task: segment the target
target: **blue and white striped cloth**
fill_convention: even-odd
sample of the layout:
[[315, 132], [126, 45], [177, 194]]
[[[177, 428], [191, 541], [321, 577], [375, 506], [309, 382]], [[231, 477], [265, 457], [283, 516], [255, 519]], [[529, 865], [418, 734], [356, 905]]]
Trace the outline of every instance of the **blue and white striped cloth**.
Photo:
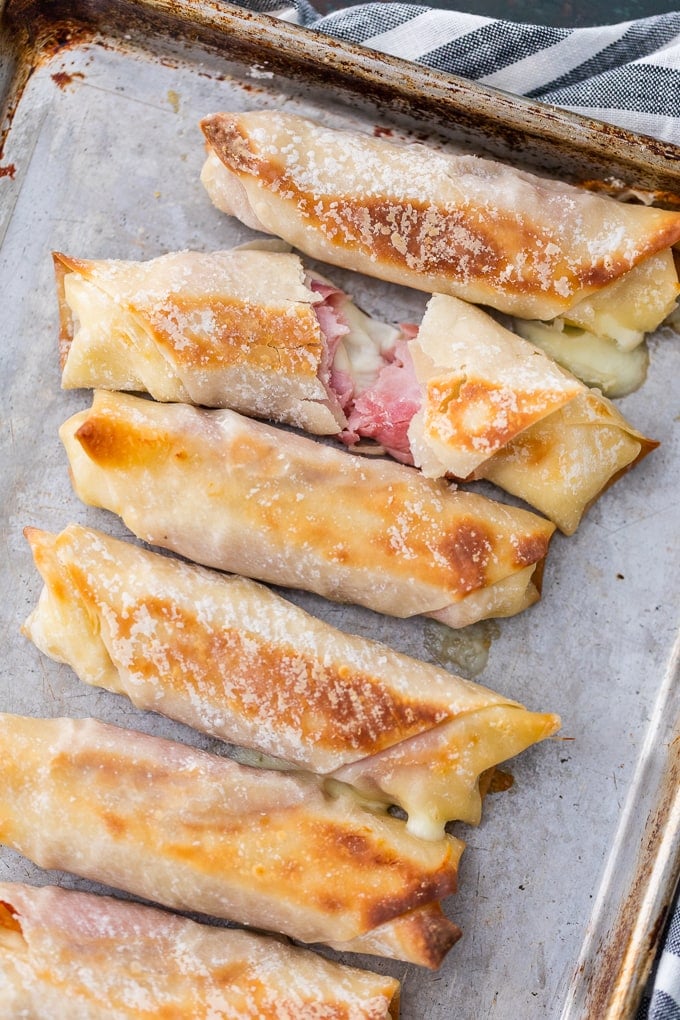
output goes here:
[[[680, 145], [680, 11], [610, 25], [573, 29], [524, 24], [413, 4], [370, 2], [321, 16], [307, 0], [239, 0], [240, 5], [355, 43], [518, 94]], [[680, 1020], [680, 905], [673, 915], [650, 986], [639, 1011], [638, 1020]]]
[[320, 16], [306, 0], [241, 0], [240, 5], [378, 50], [605, 121], [680, 145], [680, 11], [611, 25], [574, 29], [523, 24], [407, 3], [367, 3]]

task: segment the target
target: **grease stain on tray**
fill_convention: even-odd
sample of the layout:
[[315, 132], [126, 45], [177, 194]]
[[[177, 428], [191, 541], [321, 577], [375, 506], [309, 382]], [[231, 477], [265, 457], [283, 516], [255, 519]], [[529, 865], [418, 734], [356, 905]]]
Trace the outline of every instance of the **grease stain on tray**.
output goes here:
[[167, 93], [167, 98], [175, 114], [179, 113], [180, 105], [180, 94], [173, 89], [169, 89]]
[[84, 80], [85, 76], [82, 72], [74, 72], [70, 73], [62, 71], [51, 74], [51, 78], [60, 89], [64, 90], [71, 85], [78, 79]]
[[452, 669], [469, 679], [475, 677], [482, 672], [487, 663], [491, 644], [500, 634], [500, 627], [495, 620], [484, 620], [459, 630], [453, 630], [447, 626], [436, 621], [427, 620], [424, 624], [424, 644], [427, 651], [439, 665], [445, 668]]

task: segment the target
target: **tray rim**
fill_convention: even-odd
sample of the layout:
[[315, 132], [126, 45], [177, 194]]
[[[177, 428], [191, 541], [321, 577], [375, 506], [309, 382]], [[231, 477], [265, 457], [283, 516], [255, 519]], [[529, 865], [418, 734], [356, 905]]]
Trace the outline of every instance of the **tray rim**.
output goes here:
[[[169, 31], [190, 27], [190, 40], [218, 48], [226, 35], [237, 35], [240, 47], [258, 56], [258, 63], [276, 68], [282, 50], [287, 61], [293, 60], [310, 78], [364, 94], [390, 108], [418, 116], [418, 100], [425, 97], [428, 110], [455, 120], [459, 128], [476, 136], [494, 140], [495, 146], [507, 147], [507, 158], [536, 168], [536, 159], [526, 159], [527, 149], [536, 143], [548, 161], [542, 172], [567, 169], [567, 178], [604, 190], [636, 187], [653, 194], [655, 204], [680, 208], [680, 146], [601, 121], [507, 92], [343, 40], [220, 0], [0, 0], [0, 18], [20, 55], [30, 51], [28, 77], [38, 63], [58, 50], [100, 32], [115, 11], [113, 35], [159, 22]], [[20, 73], [15, 80], [5, 133], [11, 124], [11, 113], [25, 84]]]

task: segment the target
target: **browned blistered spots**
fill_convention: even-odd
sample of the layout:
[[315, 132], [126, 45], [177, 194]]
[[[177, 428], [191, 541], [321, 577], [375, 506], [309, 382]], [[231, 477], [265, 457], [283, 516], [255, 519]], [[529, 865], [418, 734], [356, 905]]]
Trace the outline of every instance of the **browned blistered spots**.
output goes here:
[[458, 447], [473, 452], [497, 449], [534, 422], [537, 414], [543, 410], [549, 395], [524, 394], [518, 391], [509, 394], [507, 388], [481, 380], [465, 380], [449, 375], [434, 378], [428, 381], [425, 413], [427, 431], [440, 437], [443, 442], [451, 441]]
[[518, 567], [525, 567], [537, 563], [542, 562], [547, 554], [549, 542], [549, 536], [544, 533], [538, 533], [532, 534], [526, 534], [518, 536], [516, 544], [516, 553], [515, 562]]
[[220, 115], [202, 122], [205, 137], [227, 167], [237, 175], [256, 177], [259, 186], [284, 197], [308, 228], [319, 232], [331, 246], [359, 252], [382, 265], [468, 285], [498, 280], [505, 294], [541, 298], [551, 295], [567, 306], [579, 292], [598, 290], [625, 274], [645, 257], [677, 242], [679, 232], [678, 219], [674, 214], [661, 215], [633, 253], [609, 251], [599, 259], [589, 254], [574, 258], [565, 250], [557, 228], [543, 227], [536, 218], [518, 216], [515, 212], [460, 197], [454, 207], [435, 204], [412, 196], [346, 196], [333, 191], [329, 183], [315, 191], [304, 190], [298, 183], [299, 167], [286, 168], [281, 158], [268, 152], [257, 153], [257, 145], [248, 140], [248, 127], [240, 125], [236, 116]]
[[208, 143], [217, 150], [228, 152], [230, 165], [235, 171], [256, 174], [260, 171], [261, 159], [254, 150], [245, 136], [236, 118], [225, 115], [217, 117], [208, 117], [201, 121], [201, 127]]
[[102, 811], [101, 817], [110, 835], [115, 839], [119, 839], [125, 836], [127, 831], [127, 825], [124, 819], [119, 815], [109, 811]]
[[[396, 846], [367, 828], [364, 835], [339, 823], [319, 821], [310, 825], [305, 836], [310, 846], [310, 860], [324, 861], [339, 880], [334, 888], [336, 896], [346, 889], [346, 900], [354, 902], [357, 892], [356, 884], [353, 892], [349, 885], [353, 873], [369, 874], [373, 876], [371, 883], [375, 896], [365, 889], [361, 906], [366, 920], [365, 931], [417, 907], [437, 901], [455, 891], [457, 882], [457, 865], [452, 848], [442, 851], [441, 847], [429, 847], [429, 860], [423, 855], [410, 856], [399, 852]], [[319, 882], [319, 887], [322, 891], [325, 883]], [[346, 875], [346, 883], [341, 879]]]
[[543, 428], [541, 422], [518, 436], [503, 450], [499, 450], [494, 456], [494, 460], [501, 461], [506, 460], [511, 461], [516, 457], [520, 457], [522, 465], [527, 469], [536, 469], [544, 461], [551, 458], [554, 452], [554, 436], [549, 428]]
[[23, 534], [30, 546], [36, 567], [56, 599], [63, 603], [69, 601], [71, 589], [59, 567], [56, 551], [56, 536], [33, 527], [28, 526], [24, 528]]
[[[498, 209], [493, 212], [462, 203], [455, 209], [446, 209], [413, 199], [403, 202], [397, 198], [375, 199], [364, 197], [360, 203], [334, 195], [321, 196], [299, 190], [290, 175], [282, 174], [276, 186], [288, 195], [310, 228], [318, 230], [332, 246], [355, 249], [387, 265], [465, 284], [500, 279], [504, 293], [543, 297], [553, 292], [559, 280], [559, 296], [603, 287], [632, 268], [633, 263], [629, 257], [610, 257], [606, 263], [572, 259], [560, 250], [557, 237]], [[509, 253], [523, 253], [522, 264], [509, 265]], [[669, 226], [663, 236], [673, 237], [673, 229]], [[664, 246], [661, 242], [653, 245], [654, 250]]]
[[17, 915], [12, 905], [4, 901], [0, 901], [0, 929], [4, 929], [21, 933], [22, 931], [21, 925], [17, 919]]
[[[166, 859], [182, 861], [204, 875], [218, 875], [225, 879], [247, 872], [249, 887], [264, 896], [280, 896], [283, 890], [299, 890], [299, 896], [312, 911], [353, 917], [357, 935], [419, 906], [429, 904], [455, 891], [457, 867], [453, 853], [436, 845], [427, 848], [427, 853], [414, 853], [412, 848], [401, 851], [398, 843], [367, 830], [364, 852], [356, 856], [351, 849], [355, 826], [318, 815], [304, 807], [269, 811], [270, 826], [264, 829], [253, 816], [226, 817], [218, 810], [211, 813], [206, 803], [202, 827], [191, 826], [177, 813], [171, 834], [165, 826], [162, 854]], [[144, 844], [157, 841], [153, 815], [138, 822]]]
[[173, 436], [169, 430], [152, 426], [146, 423], [142, 429], [132, 420], [108, 413], [105, 409], [100, 415], [95, 409], [75, 433], [75, 437], [93, 462], [104, 468], [127, 470], [143, 467], [152, 459], [162, 460], [169, 458], [187, 460], [190, 455], [184, 444]]
[[120, 782], [121, 772], [125, 772], [125, 781], [129, 788], [143, 789], [172, 779], [173, 773], [171, 768], [162, 764], [157, 760], [118, 754], [104, 747], [87, 746], [56, 752], [51, 763], [53, 776], [71, 776], [74, 787], [91, 782], [98, 786], [116, 787]]
[[487, 569], [494, 550], [493, 536], [488, 532], [482, 522], [472, 519], [462, 519], [443, 536], [439, 544], [439, 549], [452, 568], [455, 575], [458, 579], [459, 590], [472, 591], [484, 587], [487, 582]]
[[[110, 599], [106, 599], [109, 627], [114, 627], [114, 646], [109, 650], [116, 663], [115, 640], [126, 641], [126, 670], [168, 692], [176, 691], [194, 702], [197, 696], [218, 713], [229, 712], [244, 720], [276, 721], [279, 726], [294, 727], [303, 742], [312, 739], [320, 747], [332, 750], [352, 749], [360, 754], [374, 753], [430, 728], [448, 717], [447, 708], [391, 690], [369, 672], [352, 668], [345, 663], [322, 665], [314, 655], [307, 655], [283, 640], [275, 641], [239, 626], [214, 627], [201, 623], [194, 609], [168, 598], [149, 596], [125, 602], [124, 611]], [[68, 563], [68, 577], [88, 612], [102, 612], [96, 581], [77, 561]], [[134, 627], [140, 616], [154, 621], [152, 634]], [[69, 590], [63, 597], [73, 599]], [[162, 656], [162, 676], [158, 663]]]
[[408, 935], [410, 943], [418, 946], [417, 955], [421, 964], [432, 969], [437, 969], [450, 949], [459, 939], [462, 935], [461, 929], [446, 918], [438, 904], [425, 911], [417, 911], [405, 917], [402, 924], [408, 923], [409, 930]]
[[441, 873], [423, 880], [416, 885], [412, 882], [405, 883], [402, 891], [375, 901], [366, 912], [366, 931], [377, 927], [406, 912], [441, 899], [454, 892], [456, 884], [449, 875]]
[[319, 897], [318, 904], [322, 911], [328, 914], [340, 914], [344, 912], [346, 908], [346, 904], [343, 900], [328, 893], [323, 893], [323, 891]]
[[212, 979], [217, 986], [223, 985], [224, 986], [236, 985], [244, 976], [248, 975], [248, 987], [251, 992], [262, 989], [254, 975], [249, 974], [250, 967], [247, 962], [240, 960], [236, 960], [219, 964], [215, 963], [210, 969], [210, 974]]
[[354, 832], [341, 833], [338, 836], [338, 844], [342, 847], [356, 860], [360, 859], [366, 861], [373, 860], [375, 856], [375, 852], [371, 844], [371, 841], [361, 834]]
[[201, 298], [175, 294], [166, 299], [161, 306], [148, 311], [142, 307], [133, 311], [147, 318], [159, 346], [171, 351], [173, 361], [179, 366], [218, 369], [244, 364], [249, 368], [279, 372], [284, 377], [290, 376], [316, 378], [323, 352], [323, 340], [319, 324], [312, 306], [299, 302], [292, 308], [257, 305], [213, 295]]

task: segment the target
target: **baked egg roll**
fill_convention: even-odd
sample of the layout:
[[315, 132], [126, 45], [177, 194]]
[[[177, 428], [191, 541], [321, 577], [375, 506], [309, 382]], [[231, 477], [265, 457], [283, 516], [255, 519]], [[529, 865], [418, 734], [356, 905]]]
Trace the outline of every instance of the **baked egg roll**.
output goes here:
[[397, 980], [324, 959], [311, 952], [270, 938], [234, 929], [213, 927], [148, 906], [54, 886], [34, 887], [17, 883], [0, 883], [0, 1017], [15, 1020], [23, 1016], [36, 1020], [142, 1020], [160, 1016], [202, 1020], [392, 1020], [398, 1019], [399, 985]]
[[464, 843], [451, 836], [429, 842], [410, 835], [400, 819], [367, 811], [347, 789], [337, 785], [332, 794], [311, 774], [254, 768], [175, 742], [86, 719], [38, 719], [0, 714], [0, 779], [3, 795], [0, 811], [0, 840], [43, 868], [65, 870], [169, 907], [224, 918], [249, 927], [285, 934], [304, 943], [328, 943], [347, 951], [371, 952], [375, 944], [393, 948], [413, 962], [436, 967], [460, 933], [441, 913], [439, 900], [456, 890], [457, 867]]
[[[623, 202], [560, 181], [539, 177], [488, 159], [442, 151], [418, 143], [400, 144], [359, 132], [335, 130], [285, 112], [270, 110], [212, 114], [201, 121], [209, 152], [201, 178], [214, 204], [254, 229], [277, 235], [303, 252], [328, 263], [429, 292], [448, 294], [528, 320], [562, 320], [597, 336], [612, 338], [626, 347], [638, 342], [673, 310], [680, 289], [670, 250], [680, 240], [680, 213]], [[659, 255], [663, 261], [648, 269], [645, 263]]]
[[446, 821], [479, 822], [481, 814], [480, 777], [490, 769], [556, 731], [560, 721], [556, 715], [531, 712], [481, 686], [394, 651], [384, 645], [341, 632], [248, 579], [221, 574], [114, 539], [102, 533], [71, 524], [59, 536], [28, 527], [25, 532], [45, 586], [23, 630], [45, 654], [70, 665], [82, 681], [125, 695], [139, 708], [159, 712], [226, 741], [352, 785], [367, 798], [399, 806], [408, 813], [407, 829], [422, 838], [442, 838]]
[[554, 526], [531, 513], [423, 477], [418, 471], [394, 462], [350, 457], [343, 451], [224, 410], [203, 410], [183, 404], [161, 404], [130, 395], [97, 391], [92, 407], [73, 416], [60, 428], [76, 493], [84, 502], [116, 512], [137, 537], [208, 566], [289, 587], [305, 589], [337, 601], [352, 602], [399, 618], [423, 613], [457, 628], [487, 617], [514, 615], [539, 598], [537, 583]]
[[507, 492], [517, 495], [547, 515], [566, 534], [572, 534], [578, 526], [584, 513], [604, 491], [658, 445], [631, 427], [612, 402], [596, 391], [587, 389], [571, 402], [519, 435], [480, 466], [474, 476], [492, 481]]

